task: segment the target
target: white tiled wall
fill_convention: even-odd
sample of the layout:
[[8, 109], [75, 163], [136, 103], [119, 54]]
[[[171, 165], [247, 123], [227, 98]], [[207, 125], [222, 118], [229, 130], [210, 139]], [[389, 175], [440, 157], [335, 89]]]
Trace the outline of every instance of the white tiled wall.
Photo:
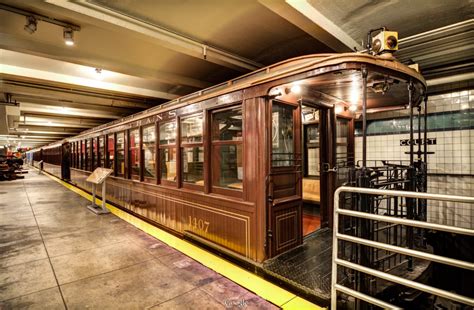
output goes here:
[[[453, 111], [468, 109], [474, 109], [474, 90], [467, 90], [463, 91], [455, 92], [428, 97], [428, 113], [435, 113]], [[368, 117], [369, 120], [374, 119], [380, 119], [396, 117], [405, 117], [409, 115], [409, 109], [405, 109], [403, 110], [393, 111], [369, 114]], [[415, 110], [415, 114], [417, 113]]]
[[[474, 129], [428, 132], [428, 138], [436, 138], [437, 145], [428, 145], [428, 151], [435, 153], [428, 156], [428, 192], [433, 193], [458, 195], [474, 197]], [[428, 201], [428, 217], [429, 221], [462, 227], [474, 228], [474, 205], [448, 202]], [[386, 135], [367, 136], [367, 160], [409, 160], [409, 154], [404, 153], [409, 151], [409, 146], [400, 146], [400, 140], [409, 139], [409, 134], [388, 134]], [[431, 97], [428, 103], [429, 113], [435, 113], [468, 109], [474, 109], [474, 90], [457, 92]], [[394, 117], [405, 117], [409, 114], [407, 110], [372, 114], [369, 119], [384, 119]], [[362, 160], [362, 137], [355, 137], [355, 154], [356, 160]], [[414, 139], [419, 138], [415, 132]], [[419, 146], [414, 146], [416, 152]]]
[[[463, 130], [439, 132], [430, 132], [427, 134], [428, 138], [436, 138], [437, 145], [428, 145], [428, 151], [436, 154], [428, 154], [428, 173], [435, 173], [464, 174], [470, 174], [474, 175], [474, 130]], [[409, 139], [409, 134], [397, 134], [393, 135], [389, 135], [367, 136], [367, 160], [409, 160], [409, 154], [404, 153], [409, 151], [409, 146], [400, 146], [400, 140]], [[362, 137], [355, 137], [355, 152], [356, 160], [362, 160]], [[414, 150], [418, 151], [418, 146], [414, 145]], [[413, 137], [417, 140], [417, 133]]]

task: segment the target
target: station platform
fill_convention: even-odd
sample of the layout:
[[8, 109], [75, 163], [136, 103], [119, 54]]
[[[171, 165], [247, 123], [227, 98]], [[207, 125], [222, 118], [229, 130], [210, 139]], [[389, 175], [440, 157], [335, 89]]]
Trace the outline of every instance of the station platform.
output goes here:
[[[86, 209], [90, 202], [86, 195], [81, 195], [61, 181], [32, 169], [24, 179], [0, 183], [0, 309], [74, 309], [78, 308], [111, 309], [171, 308], [176, 309], [317, 309], [317, 306], [283, 289], [253, 275], [248, 272], [209, 254], [202, 254], [208, 266], [222, 266], [210, 268], [177, 250], [181, 241], [174, 241], [178, 246], [170, 247], [171, 239], [158, 240], [117, 216], [117, 212], [98, 216]], [[231, 282], [229, 274], [238, 275]], [[242, 286], [246, 281], [249, 285], [248, 289]], [[189, 244], [187, 250], [196, 246]]]

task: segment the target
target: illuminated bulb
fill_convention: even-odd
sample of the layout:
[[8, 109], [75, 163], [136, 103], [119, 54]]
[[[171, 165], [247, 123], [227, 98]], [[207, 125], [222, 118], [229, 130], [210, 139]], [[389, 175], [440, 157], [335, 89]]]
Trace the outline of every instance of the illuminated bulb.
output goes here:
[[300, 94], [302, 90], [301, 86], [299, 85], [293, 85], [291, 88], [291, 92], [296, 94]]
[[48, 125], [52, 125], [52, 122], [50, 121], [47, 122]]
[[353, 104], [357, 104], [360, 96], [358, 87], [354, 86], [351, 89], [350, 97], [349, 101]]
[[357, 105], [353, 104], [355, 105], [351, 105], [349, 108], [349, 110], [353, 112], [357, 111]]
[[344, 110], [343, 106], [339, 105], [338, 104], [335, 108], [335, 113], [337, 114], [341, 114]]
[[74, 31], [70, 28], [64, 28], [63, 34], [64, 40], [66, 45], [70, 46], [74, 45], [73, 32]]

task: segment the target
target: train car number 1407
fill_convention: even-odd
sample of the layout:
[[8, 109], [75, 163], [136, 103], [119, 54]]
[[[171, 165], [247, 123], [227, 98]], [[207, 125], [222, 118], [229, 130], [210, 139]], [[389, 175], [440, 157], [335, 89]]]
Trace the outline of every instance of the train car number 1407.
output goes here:
[[207, 233], [209, 228], [210, 222], [199, 219], [195, 217], [189, 216], [189, 224], [190, 228], [195, 230], [199, 230], [203, 232]]

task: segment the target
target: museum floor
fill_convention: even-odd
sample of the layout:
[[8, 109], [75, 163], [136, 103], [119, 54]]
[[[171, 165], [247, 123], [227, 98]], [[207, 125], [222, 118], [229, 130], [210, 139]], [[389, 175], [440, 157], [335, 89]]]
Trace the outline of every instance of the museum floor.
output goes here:
[[63, 187], [46, 176], [37, 174], [36, 170], [30, 170], [23, 180], [0, 183], [0, 309], [75, 309], [79, 308], [108, 309], [152, 308], [209, 309], [237, 308], [244, 305], [249, 309], [273, 309], [277, 307], [256, 295], [113, 215], [97, 216], [85, 208], [89, 201]]

